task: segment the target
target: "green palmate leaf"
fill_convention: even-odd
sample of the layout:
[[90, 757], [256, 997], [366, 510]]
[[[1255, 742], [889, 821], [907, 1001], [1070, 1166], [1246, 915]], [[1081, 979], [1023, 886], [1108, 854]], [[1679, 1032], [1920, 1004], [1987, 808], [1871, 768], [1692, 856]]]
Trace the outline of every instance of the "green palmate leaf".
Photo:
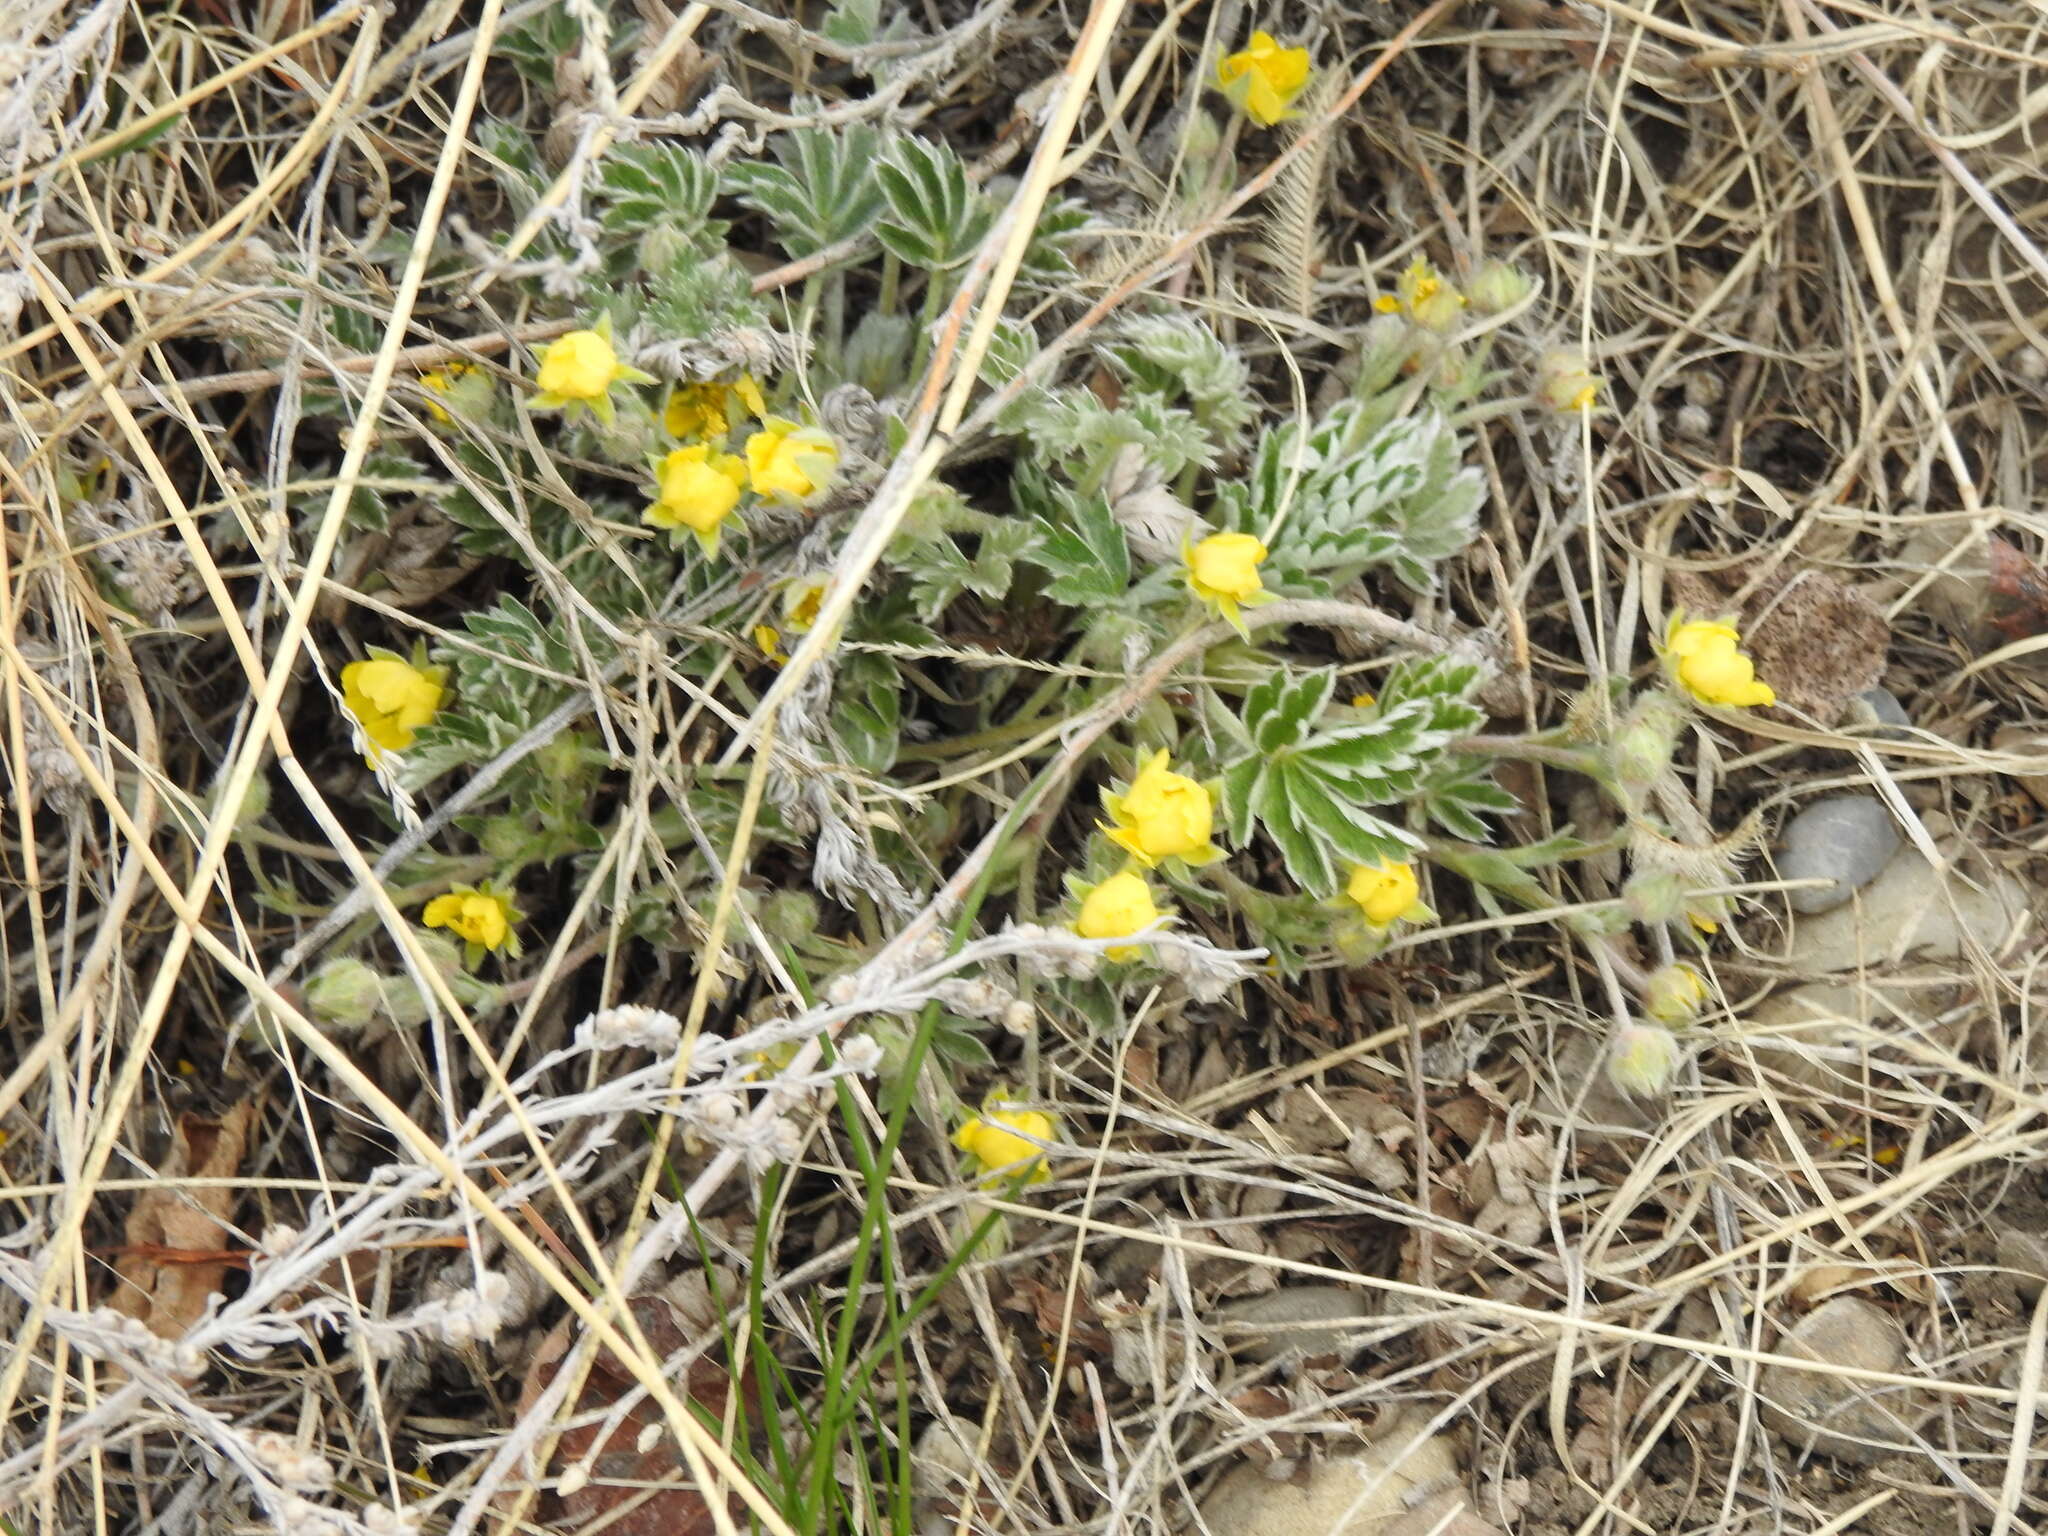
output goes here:
[[617, 149], [605, 164], [597, 186], [602, 222], [608, 232], [636, 237], [663, 223], [694, 232], [704, 228], [718, 189], [718, 174], [697, 153], [674, 144], [632, 144]]
[[1463, 442], [1441, 417], [1433, 413], [1381, 423], [1377, 419], [1377, 402], [1351, 400], [1341, 403], [1310, 432], [1291, 422], [1265, 434], [1247, 479], [1219, 489], [1219, 509], [1228, 527], [1260, 532], [1286, 509], [1266, 567], [1269, 584], [1317, 592], [1332, 590], [1375, 566], [1389, 566], [1403, 583], [1420, 592], [1434, 589], [1436, 566], [1471, 542], [1485, 494], [1479, 471], [1463, 464]]
[[871, 652], [856, 652], [844, 657], [835, 680], [831, 716], [833, 731], [846, 754], [848, 762], [872, 774], [885, 773], [894, 765], [901, 741], [901, 675], [894, 658]]
[[1014, 562], [1029, 551], [1037, 534], [1031, 525], [1020, 518], [1000, 518], [978, 515], [971, 527], [960, 531], [974, 542], [972, 551], [963, 548], [956, 533], [940, 530], [928, 537], [901, 540], [889, 553], [889, 562], [910, 577], [913, 604], [921, 619], [933, 623], [954, 600], [968, 591], [997, 602], [1007, 595], [1014, 578]]
[[769, 216], [778, 244], [792, 257], [804, 257], [869, 228], [885, 204], [875, 172], [883, 150], [883, 135], [871, 125], [857, 124], [836, 132], [824, 129], [801, 129], [778, 135], [771, 144], [777, 163], [741, 161], [726, 166], [727, 184], [746, 204]]
[[1491, 760], [1463, 754], [1446, 754], [1445, 759], [1424, 783], [1420, 803], [1426, 814], [1452, 835], [1475, 841], [1486, 841], [1491, 834], [1483, 816], [1493, 814], [1505, 814], [1521, 808], [1518, 800], [1492, 780], [1493, 766]]
[[1019, 277], [1023, 283], [1048, 286], [1067, 282], [1078, 274], [1071, 251], [1096, 225], [1087, 206], [1077, 200], [1064, 198], [1048, 203], [1041, 212], [1035, 229], [1020, 266]]
[[522, 24], [506, 27], [499, 34], [493, 46], [493, 56], [509, 61], [520, 74], [535, 84], [553, 87], [558, 59], [580, 45], [582, 29], [565, 2], [546, 7]]
[[[533, 140], [524, 130], [512, 123], [496, 119], [484, 119], [475, 130], [482, 163], [507, 199], [516, 215], [525, 215], [545, 191], [548, 181]], [[552, 56], [549, 65], [551, 78]]]
[[874, 171], [890, 213], [875, 224], [876, 236], [886, 249], [908, 264], [932, 271], [948, 268], [971, 255], [994, 222], [994, 209], [968, 179], [963, 164], [949, 147], [915, 138], [899, 139]]
[[[366, 455], [358, 481], [349, 498], [347, 514], [351, 527], [364, 531], [383, 532], [389, 529], [392, 510], [406, 501], [423, 496], [435, 496], [447, 489], [445, 482], [428, 477], [423, 465], [402, 451], [379, 450]], [[321, 492], [317, 499], [323, 506], [327, 495]]]
[[1107, 353], [1120, 372], [1136, 386], [1163, 399], [1186, 399], [1197, 421], [1224, 446], [1232, 446], [1257, 414], [1259, 401], [1252, 387], [1249, 365], [1240, 354], [1228, 347], [1207, 328], [1180, 314], [1141, 317], [1127, 323]]
[[1110, 602], [1122, 596], [1130, 580], [1130, 560], [1125, 536], [1104, 499], [1100, 495], [1071, 498], [1068, 523], [1041, 522], [1037, 529], [1038, 541], [1028, 557], [1054, 576], [1045, 591], [1053, 600], [1078, 607]]
[[1468, 730], [1458, 688], [1473, 685], [1459, 668], [1430, 666], [1399, 683], [1406, 693], [1361, 719], [1348, 709], [1339, 713], [1348, 723], [1316, 731], [1335, 683], [1335, 671], [1327, 669], [1292, 679], [1277, 673], [1256, 685], [1245, 697], [1241, 729], [1252, 750], [1224, 771], [1220, 807], [1234, 839], [1241, 842], [1263, 829], [1281, 853], [1295, 881], [1318, 896], [1332, 893], [1350, 866], [1406, 856], [1420, 840], [1371, 809], [1414, 798], [1442, 762], [1446, 745]]
[[1269, 756], [1300, 741], [1314, 719], [1321, 714], [1336, 683], [1333, 669], [1320, 669], [1290, 680], [1284, 671], [1277, 670], [1246, 695], [1243, 718], [1256, 750]]

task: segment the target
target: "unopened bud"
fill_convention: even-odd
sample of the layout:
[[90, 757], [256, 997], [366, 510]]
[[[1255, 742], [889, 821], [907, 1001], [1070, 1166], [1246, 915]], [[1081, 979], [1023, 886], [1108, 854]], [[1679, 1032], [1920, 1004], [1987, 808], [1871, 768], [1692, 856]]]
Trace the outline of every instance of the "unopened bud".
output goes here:
[[1503, 313], [1523, 301], [1534, 289], [1534, 282], [1516, 266], [1500, 261], [1489, 261], [1483, 265], [1468, 286], [1467, 295], [1473, 308], [1483, 314], [1492, 315]]
[[1637, 699], [1615, 735], [1612, 750], [1613, 769], [1620, 784], [1637, 793], [1653, 785], [1668, 769], [1687, 719], [1686, 710], [1669, 694], [1659, 689], [1648, 691]]
[[1631, 1024], [1617, 1031], [1610, 1046], [1606, 1066], [1608, 1080], [1619, 1092], [1636, 1097], [1653, 1097], [1666, 1091], [1677, 1069], [1683, 1049], [1678, 1040], [1669, 1030], [1655, 1024]]
[[1697, 1015], [1710, 997], [1710, 990], [1704, 977], [1691, 965], [1680, 962], [1662, 967], [1650, 975], [1644, 987], [1643, 1000], [1644, 1011], [1653, 1019], [1664, 1025], [1678, 1025], [1689, 1021]]
[[365, 962], [351, 957], [339, 957], [326, 962], [306, 983], [302, 993], [307, 1012], [316, 1022], [340, 1030], [361, 1030], [384, 1013], [389, 982]]
[[1602, 380], [1590, 371], [1583, 354], [1572, 351], [1555, 351], [1545, 355], [1538, 367], [1537, 394], [1542, 403], [1561, 413], [1584, 411], [1595, 408]]

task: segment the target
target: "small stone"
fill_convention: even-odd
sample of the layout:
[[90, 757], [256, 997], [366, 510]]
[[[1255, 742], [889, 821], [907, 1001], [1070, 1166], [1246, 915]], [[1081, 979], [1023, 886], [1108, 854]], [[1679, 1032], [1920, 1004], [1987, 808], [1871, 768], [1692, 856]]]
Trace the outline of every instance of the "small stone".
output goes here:
[[1786, 827], [1777, 866], [1779, 877], [1787, 880], [1829, 878], [1833, 885], [1792, 890], [1787, 896], [1794, 912], [1819, 915], [1839, 906], [1882, 871], [1898, 849], [1902, 839], [1890, 809], [1873, 796], [1843, 795], [1816, 801], [1799, 812]]
[[1383, 1536], [1391, 1523], [1410, 1512], [1409, 1491], [1424, 1485], [1443, 1487], [1463, 1476], [1449, 1438], [1431, 1435], [1401, 1455], [1414, 1438], [1414, 1427], [1396, 1427], [1362, 1451], [1312, 1465], [1304, 1482], [1277, 1481], [1249, 1462], [1226, 1474], [1204, 1502], [1201, 1514], [1213, 1536]]
[[1913, 722], [1899, 699], [1887, 688], [1879, 686], [1864, 691], [1851, 702], [1843, 724], [1873, 730], [1876, 735], [1889, 739], [1909, 739]]
[[[1888, 1448], [1909, 1440], [1916, 1412], [1899, 1388], [1863, 1382], [1790, 1365], [1770, 1365], [1759, 1376], [1759, 1392], [1765, 1400], [1764, 1420], [1799, 1448], [1861, 1465], [1891, 1452]], [[1907, 1365], [1905, 1336], [1889, 1313], [1858, 1297], [1837, 1297], [1806, 1316], [1779, 1340], [1776, 1353], [1820, 1365], [1901, 1374]]]
[[1795, 922], [1785, 964], [1790, 973], [1809, 976], [1888, 965], [1911, 953], [1926, 959], [1952, 959], [1963, 953], [1966, 934], [1990, 951], [1997, 951], [2029, 908], [2026, 891], [2010, 877], [1975, 860], [1940, 875], [1917, 849], [1903, 848], [1850, 903], [1823, 914], [1803, 916]]
[[1254, 1362], [1265, 1363], [1290, 1354], [1313, 1356], [1354, 1354], [1360, 1346], [1359, 1327], [1375, 1312], [1371, 1295], [1360, 1289], [1335, 1285], [1304, 1285], [1287, 1287], [1225, 1304], [1218, 1312], [1226, 1345]]
[[2048, 1284], [2048, 1234], [2006, 1228], [1998, 1233], [1994, 1260], [2000, 1267], [2012, 1272], [2015, 1285], [2023, 1299], [2031, 1303], [2037, 1301]]
[[1384, 1525], [1376, 1536], [1501, 1536], [1498, 1528], [1473, 1513], [1469, 1496], [1460, 1488], [1452, 1488], [1433, 1495], [1409, 1511]]

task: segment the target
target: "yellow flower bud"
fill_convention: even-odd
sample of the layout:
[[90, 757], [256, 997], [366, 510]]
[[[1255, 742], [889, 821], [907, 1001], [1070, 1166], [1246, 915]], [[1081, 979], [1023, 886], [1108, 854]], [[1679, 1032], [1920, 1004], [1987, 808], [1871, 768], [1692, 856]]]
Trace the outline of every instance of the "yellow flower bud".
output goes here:
[[1543, 403], [1562, 414], [1590, 410], [1595, 406], [1601, 384], [1599, 377], [1591, 372], [1582, 353], [1557, 351], [1546, 355], [1538, 366], [1538, 394]]
[[1754, 662], [1740, 651], [1740, 635], [1734, 626], [1724, 621], [1686, 620], [1682, 612], [1674, 613], [1667, 629], [1663, 651], [1666, 667], [1683, 691], [1702, 704], [1731, 707], [1755, 707], [1775, 705], [1775, 690], [1755, 677]]
[[1650, 1097], [1664, 1092], [1675, 1074], [1684, 1050], [1670, 1030], [1651, 1024], [1631, 1024], [1617, 1031], [1610, 1046], [1606, 1066], [1607, 1075], [1611, 1084], [1622, 1093], [1637, 1097]]
[[1218, 66], [1217, 85], [1238, 109], [1260, 126], [1270, 126], [1292, 115], [1291, 104], [1306, 86], [1312, 70], [1306, 48], [1281, 48], [1271, 34], [1255, 30], [1246, 48], [1223, 59]]
[[464, 941], [472, 964], [486, 951], [505, 949], [516, 957], [520, 948], [512, 928], [522, 918], [506, 894], [487, 884], [479, 887], [459, 886], [429, 902], [422, 913], [422, 921], [427, 928], [445, 928]]
[[972, 1157], [981, 1183], [999, 1183], [1006, 1177], [1021, 1177], [1025, 1185], [1041, 1182], [1052, 1176], [1044, 1164], [1043, 1143], [1053, 1140], [1056, 1128], [1051, 1117], [1039, 1111], [997, 1111], [984, 1109], [983, 1114], [965, 1122], [953, 1136], [954, 1145]]
[[769, 417], [763, 421], [761, 429], [747, 437], [745, 452], [752, 488], [759, 496], [786, 504], [803, 505], [816, 500], [829, 489], [836, 475], [840, 454], [831, 436], [818, 428], [800, 428], [788, 419]]
[[1104, 805], [1113, 821], [1106, 829], [1111, 840], [1124, 848], [1147, 869], [1168, 858], [1178, 858], [1192, 865], [1203, 865], [1223, 856], [1211, 841], [1213, 810], [1209, 792], [1195, 780], [1169, 769], [1169, 753], [1161, 748], [1143, 767], [1123, 794], [1104, 796]]
[[722, 523], [739, 502], [746, 479], [746, 466], [735, 454], [714, 452], [709, 444], [698, 443], [669, 452], [655, 464], [659, 498], [643, 510], [642, 519], [649, 526], [671, 530], [688, 530], [695, 534], [707, 557], [716, 555]]
[[386, 652], [346, 665], [341, 674], [344, 706], [359, 723], [368, 742], [365, 755], [372, 768], [378, 765], [383, 751], [401, 751], [411, 746], [417, 730], [432, 721], [445, 699], [445, 668], [416, 666]]
[[1423, 329], [1442, 334], [1455, 328], [1467, 300], [1425, 258], [1417, 256], [1396, 281], [1396, 293], [1379, 296], [1374, 307], [1381, 313], [1401, 313]]
[[1227, 532], [1210, 535], [1183, 550], [1187, 569], [1186, 580], [1196, 597], [1244, 634], [1246, 630], [1239, 610], [1272, 600], [1265, 591], [1258, 567], [1270, 553], [1258, 538], [1245, 533]]
[[[1091, 939], [1121, 938], [1140, 932], [1159, 920], [1162, 915], [1156, 905], [1151, 889], [1143, 876], [1127, 869], [1103, 881], [1085, 894], [1072, 929], [1081, 937]], [[1142, 952], [1142, 945], [1116, 946], [1105, 951], [1107, 958], [1119, 961], [1134, 958]]]
[[1405, 862], [1384, 862], [1377, 866], [1358, 866], [1353, 869], [1346, 886], [1346, 894], [1358, 907], [1368, 923], [1375, 927], [1385, 927], [1407, 917], [1419, 907], [1419, 881], [1412, 864]]
[[1649, 976], [1645, 985], [1643, 999], [1644, 1011], [1659, 1024], [1674, 1025], [1686, 1023], [1698, 1014], [1712, 995], [1706, 980], [1696, 968], [1682, 961], [1659, 968]]

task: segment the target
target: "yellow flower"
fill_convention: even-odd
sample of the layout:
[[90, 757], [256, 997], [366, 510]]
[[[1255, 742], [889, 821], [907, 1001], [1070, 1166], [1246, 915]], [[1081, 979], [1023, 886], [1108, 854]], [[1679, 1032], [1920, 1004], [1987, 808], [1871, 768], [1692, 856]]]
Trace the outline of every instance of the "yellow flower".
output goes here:
[[619, 362], [613, 343], [611, 321], [607, 313], [594, 328], [574, 330], [551, 342], [543, 353], [536, 380], [538, 388], [533, 404], [542, 409], [562, 408], [568, 414], [585, 407], [608, 426], [615, 415], [609, 391], [619, 382], [654, 383], [653, 376]]
[[1141, 769], [1123, 794], [1104, 794], [1103, 803], [1114, 824], [1105, 828], [1111, 840], [1128, 851], [1136, 861], [1149, 869], [1165, 858], [1179, 858], [1191, 865], [1204, 865], [1224, 856], [1211, 840], [1213, 812], [1209, 791], [1193, 779], [1168, 769], [1169, 752], [1161, 748]]
[[784, 624], [795, 634], [808, 633], [819, 617], [824, 597], [830, 584], [828, 578], [821, 576], [809, 576], [792, 580], [783, 589], [781, 604]]
[[370, 658], [345, 665], [341, 676], [344, 706], [361, 726], [368, 743], [364, 756], [373, 768], [379, 764], [382, 751], [402, 751], [412, 744], [416, 731], [432, 720], [445, 699], [446, 668], [412, 664], [390, 653], [374, 653]]
[[1311, 68], [1306, 48], [1281, 48], [1270, 33], [1255, 30], [1246, 49], [1224, 58], [1218, 66], [1217, 84], [1235, 106], [1260, 126], [1270, 126], [1293, 115], [1289, 108], [1308, 82]]
[[1659, 968], [1649, 976], [1644, 987], [1643, 1004], [1645, 1012], [1660, 1024], [1673, 1025], [1687, 1022], [1697, 1015], [1710, 996], [1708, 985], [1699, 971], [1689, 964], [1678, 962]]
[[[1149, 927], [1163, 916], [1154, 903], [1153, 893], [1143, 876], [1128, 869], [1112, 876], [1085, 893], [1072, 929], [1084, 939], [1109, 939], [1125, 937]], [[1134, 958], [1142, 952], [1143, 945], [1116, 946], [1104, 951], [1108, 959], [1119, 961]]]
[[695, 535], [707, 558], [716, 556], [722, 523], [738, 504], [746, 479], [745, 465], [735, 454], [714, 452], [709, 444], [700, 443], [673, 450], [652, 464], [658, 484], [658, 499], [643, 510], [643, 524], [667, 530], [687, 529]]
[[1755, 677], [1754, 662], [1740, 651], [1740, 632], [1726, 621], [1686, 620], [1682, 612], [1674, 613], [1668, 626], [1663, 647], [1665, 664], [1681, 688], [1701, 704], [1731, 707], [1755, 707], [1775, 705], [1775, 690]]
[[427, 928], [445, 928], [464, 941], [470, 963], [474, 964], [484, 952], [504, 949], [516, 957], [521, 948], [513, 929], [522, 916], [515, 908], [507, 895], [488, 883], [480, 887], [459, 886], [427, 903], [421, 918]]
[[1402, 919], [1426, 919], [1429, 910], [1419, 900], [1419, 881], [1411, 863], [1397, 861], [1353, 868], [1344, 893], [1359, 908], [1368, 924], [1375, 928], [1385, 928]]
[[727, 434], [737, 413], [733, 403], [736, 396], [740, 406], [757, 418], [765, 415], [765, 403], [758, 385], [751, 377], [743, 375], [729, 384], [714, 380], [679, 385], [669, 395], [664, 412], [664, 425], [671, 436], [684, 441], [721, 439]]
[[1051, 1117], [1039, 1111], [1000, 1111], [985, 1109], [982, 1115], [970, 1119], [954, 1133], [953, 1144], [974, 1159], [981, 1182], [992, 1184], [1020, 1174], [1025, 1185], [1041, 1182], [1052, 1176], [1044, 1164], [1042, 1143], [1052, 1141], [1056, 1130]]
[[1434, 332], [1447, 332], [1455, 326], [1466, 301], [1456, 288], [1447, 282], [1425, 258], [1418, 255], [1397, 280], [1396, 293], [1381, 295], [1374, 302], [1379, 313], [1403, 313], [1417, 325]]
[[765, 417], [762, 428], [749, 436], [744, 447], [753, 490], [760, 496], [786, 504], [803, 505], [821, 496], [834, 482], [840, 451], [830, 436], [819, 428], [801, 428], [783, 417]]
[[1364, 710], [1373, 708], [1376, 704], [1376, 695], [1366, 692], [1352, 696], [1350, 703], [1353, 708]]
[[1611, 1044], [1606, 1064], [1606, 1073], [1611, 1084], [1622, 1093], [1637, 1097], [1652, 1096], [1664, 1090], [1677, 1070], [1683, 1051], [1678, 1039], [1669, 1031], [1657, 1025], [1632, 1024], [1617, 1031]]
[[768, 661], [779, 667], [786, 664], [790, 657], [781, 648], [781, 632], [774, 626], [760, 623], [752, 631], [752, 640]]
[[1258, 566], [1267, 557], [1268, 549], [1255, 537], [1246, 533], [1225, 532], [1210, 535], [1183, 550], [1189, 587], [1197, 597], [1248, 638], [1239, 609], [1271, 601], [1271, 594], [1264, 592]]

